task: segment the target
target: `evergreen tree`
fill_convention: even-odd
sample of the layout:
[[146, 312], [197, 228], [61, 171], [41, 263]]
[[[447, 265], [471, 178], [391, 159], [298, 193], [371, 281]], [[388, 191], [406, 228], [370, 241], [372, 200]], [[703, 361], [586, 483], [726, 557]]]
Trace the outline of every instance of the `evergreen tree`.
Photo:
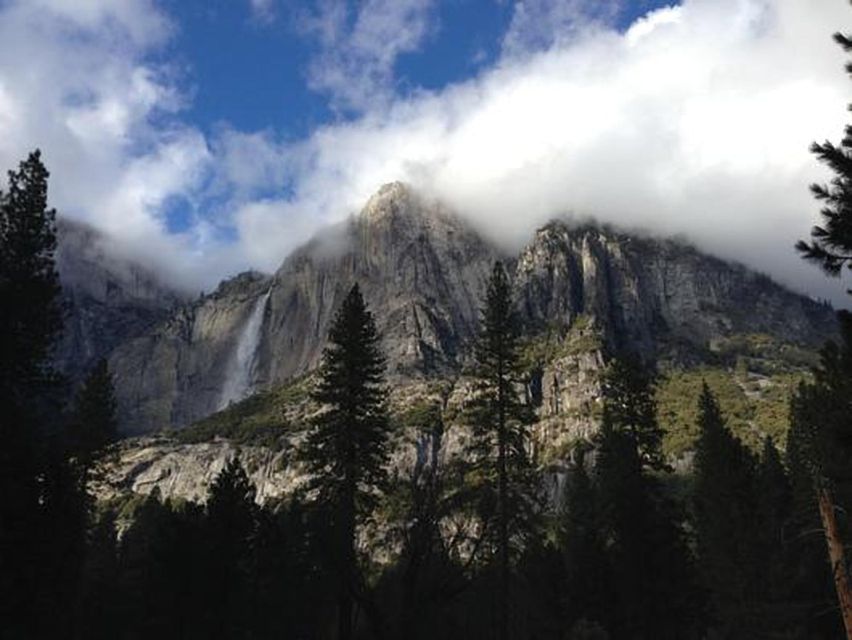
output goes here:
[[699, 437], [696, 444], [694, 494], [695, 525], [702, 578], [711, 597], [715, 629], [725, 638], [739, 630], [748, 637], [754, 637], [759, 631], [757, 615], [761, 581], [760, 570], [758, 566], [758, 505], [755, 493], [756, 475], [756, 460], [741, 442], [727, 428], [715, 398], [705, 382], [699, 401]]
[[87, 547], [78, 597], [75, 600], [76, 610], [75, 638], [82, 640], [109, 640], [118, 636], [119, 625], [117, 588], [119, 584], [117, 538], [115, 513], [108, 509], [98, 517], [90, 529], [87, 539]]
[[371, 314], [367, 309], [357, 283], [352, 288], [337, 313], [329, 332], [329, 344], [325, 350], [313, 399], [323, 406], [323, 410], [313, 421], [307, 436], [303, 454], [312, 477], [311, 486], [321, 507], [329, 509], [331, 538], [330, 556], [340, 580], [338, 590], [339, 612], [338, 629], [341, 640], [352, 638], [353, 597], [363, 596], [355, 548], [356, 528], [367, 520], [386, 484], [388, 422], [384, 381], [385, 361], [379, 350], [379, 337]]
[[107, 445], [116, 440], [117, 435], [116, 403], [112, 378], [105, 359], [100, 359], [85, 381], [78, 395], [71, 427], [71, 452], [86, 466], [105, 449]]
[[35, 150], [19, 167], [18, 171], [10, 171], [8, 175], [8, 191], [0, 194], [0, 361], [3, 365], [0, 375], [0, 393], [6, 406], [3, 417], [10, 418], [9, 411], [20, 412], [29, 407], [35, 394], [51, 377], [49, 355], [62, 327], [58, 298], [59, 286], [54, 257], [56, 246], [55, 211], [47, 208], [47, 181], [49, 174], [41, 161], [40, 152]]
[[643, 467], [649, 470], [659, 471], [668, 469], [662, 451], [663, 432], [657, 421], [657, 408], [653, 379], [643, 368], [638, 358], [632, 354], [615, 359], [610, 365], [603, 380], [603, 392], [612, 424], [627, 432], [636, 445]]
[[[852, 267], [852, 125], [846, 125], [843, 139], [838, 146], [826, 140], [823, 144], [814, 143], [810, 150], [836, 174], [829, 185], [817, 184], [811, 185], [811, 190], [816, 199], [824, 203], [820, 213], [823, 220], [822, 225], [813, 226], [811, 233], [812, 242], [799, 241], [796, 246], [804, 258], [817, 264], [829, 275], [839, 275], [844, 265]], [[847, 52], [852, 51], [852, 39], [841, 33], [836, 33], [833, 38]], [[847, 71], [852, 75], [852, 62], [846, 65]]]
[[601, 534], [604, 524], [598, 491], [588, 473], [584, 452], [579, 451], [566, 492], [564, 505], [562, 509], [559, 546], [562, 550], [565, 566], [565, 584], [563, 590], [563, 600], [565, 628], [589, 626], [592, 621], [603, 621], [608, 619], [608, 610], [613, 597], [613, 587], [611, 583], [604, 539]]
[[532, 410], [522, 399], [523, 380], [520, 362], [520, 329], [512, 298], [509, 280], [502, 263], [496, 261], [487, 287], [480, 332], [475, 347], [475, 396], [470, 412], [474, 430], [469, 453], [480, 487], [480, 507], [484, 522], [497, 555], [499, 594], [497, 606], [499, 611], [498, 637], [508, 638], [510, 597], [509, 591], [511, 558], [533, 526], [536, 512], [535, 498], [537, 483], [532, 462], [528, 453], [528, 428], [533, 418]]
[[207, 566], [210, 594], [209, 611], [212, 618], [213, 637], [230, 638], [249, 637], [250, 619], [249, 612], [249, 575], [252, 547], [257, 528], [258, 509], [255, 503], [256, 491], [235, 455], [216, 478], [210, 490], [206, 511], [206, 526], [209, 555]]
[[[597, 440], [596, 480], [603, 510], [601, 528], [612, 573], [614, 592], [607, 619], [598, 621], [607, 625], [611, 636], [637, 639], [664, 638], [679, 639], [699, 637], [702, 624], [702, 613], [692, 560], [681, 525], [682, 515], [664, 492], [661, 481], [646, 468], [655, 460], [662, 461], [662, 455], [653, 439], [641, 436], [641, 428], [657, 430], [656, 423], [637, 423], [624, 406], [640, 405], [650, 384], [647, 377], [636, 376], [632, 381], [610, 381], [606, 388], [636, 390], [626, 394], [616, 394], [613, 400], [605, 396], [603, 421]], [[613, 375], [635, 375], [623, 367], [613, 367]]]
[[821, 520], [841, 613], [848, 637], [852, 638], [852, 587], [843, 542], [848, 536], [842, 516], [852, 505], [852, 399], [852, 313], [839, 312], [842, 345], [831, 342], [822, 350], [821, 367], [815, 371], [815, 382], [801, 385], [791, 403], [791, 427], [788, 439], [788, 448], [797, 465], [808, 476]]
[[0, 364], [0, 517], [0, 617], [8, 638], [34, 638], [39, 615], [34, 611], [39, 575], [44, 573], [46, 556], [38, 546], [44, 532], [39, 521], [41, 496], [37, 478], [40, 474], [37, 430], [43, 430], [41, 403], [52, 379], [48, 356], [62, 326], [57, 298], [59, 290], [54, 260], [55, 242], [55, 211], [47, 208], [47, 172], [41, 161], [39, 152], [35, 151], [13, 171], [8, 173], [8, 191], [0, 193]]

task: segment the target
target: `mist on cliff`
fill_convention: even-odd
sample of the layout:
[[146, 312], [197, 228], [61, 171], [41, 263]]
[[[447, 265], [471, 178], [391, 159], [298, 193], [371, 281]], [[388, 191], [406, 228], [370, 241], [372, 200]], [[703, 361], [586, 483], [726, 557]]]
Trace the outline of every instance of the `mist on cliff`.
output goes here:
[[745, 263], [803, 291], [845, 303], [844, 283], [829, 280], [794, 254], [793, 242], [807, 235], [818, 209], [808, 190], [809, 183], [826, 179], [826, 172], [807, 151], [812, 140], [838, 139], [847, 116], [848, 80], [843, 71], [844, 57], [829, 34], [852, 23], [852, 14], [844, 1], [693, 0], [648, 14], [622, 34], [591, 22], [543, 50], [507, 52], [497, 65], [474, 80], [438, 93], [419, 95], [346, 124], [324, 128], [291, 152], [300, 170], [295, 195], [264, 213], [245, 211], [236, 218], [243, 239], [261, 262], [271, 265], [281, 256], [274, 244], [265, 247], [258, 234], [277, 221], [283, 227], [293, 218], [332, 219], [358, 208], [381, 182], [398, 178], [450, 204], [486, 234], [511, 249], [526, 241], [536, 227], [555, 215], [571, 215], [658, 233], [683, 235], [705, 250]]
[[[434, 91], [415, 89], [400, 95], [394, 88], [393, 63], [401, 54], [428, 50], [429, 0], [398, 0], [418, 10], [384, 12], [382, 2], [364, 3], [358, 23], [377, 36], [326, 30], [323, 53], [308, 68], [308, 84], [348, 110], [296, 140], [273, 130], [243, 131], [227, 123], [206, 132], [185, 117], [187, 96], [169, 74], [158, 73], [148, 54], [162, 51], [176, 27], [152, 0], [88, 3], [86, 12], [62, 0], [12, 1], [0, 8], [0, 160], [9, 168], [34, 145], [42, 147], [51, 172], [51, 200], [60, 210], [109, 232], [117, 249], [148, 261], [189, 287], [211, 287], [219, 279], [247, 267], [273, 271], [288, 253], [327, 226], [357, 212], [381, 184], [399, 179], [454, 208], [491, 239], [510, 249], [527, 242], [535, 228], [555, 216], [589, 217], [625, 228], [685, 236], [701, 248], [750, 265], [803, 292], [845, 303], [845, 283], [828, 280], [791, 249], [817, 219], [818, 207], [807, 186], [830, 177], [807, 150], [812, 140], [839, 140], [848, 117], [849, 87], [844, 55], [830, 34], [852, 27], [852, 11], [844, 0], [689, 0], [645, 14], [626, 29], [615, 29], [603, 14], [583, 9], [595, 3], [548, 0], [519, 1], [497, 59], [478, 67], [469, 79]], [[192, 212], [179, 229], [169, 225], [168, 213], [178, 203]], [[381, 36], [384, 32], [411, 34], [407, 40]], [[15, 62], [23, 53], [29, 61], [26, 70]]]

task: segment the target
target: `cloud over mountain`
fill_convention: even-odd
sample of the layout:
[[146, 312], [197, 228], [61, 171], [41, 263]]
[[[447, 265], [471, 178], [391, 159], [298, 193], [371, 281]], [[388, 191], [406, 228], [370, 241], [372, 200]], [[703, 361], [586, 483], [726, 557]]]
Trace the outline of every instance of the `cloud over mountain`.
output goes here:
[[[799, 288], [843, 301], [843, 284], [829, 282], [793, 254], [792, 243], [806, 234], [818, 208], [806, 186], [827, 176], [807, 150], [811, 140], [837, 139], [847, 118], [848, 87], [843, 55], [829, 36], [852, 22], [847, 4], [841, 0], [691, 0], [649, 13], [623, 31], [609, 26], [608, 11], [587, 12], [588, 3], [530, 0], [517, 4], [498, 59], [468, 79], [437, 90], [398, 90], [393, 74], [400, 55], [428, 48], [428, 30], [442, 28], [427, 2], [408, 2], [406, 11], [388, 12], [381, 2], [363, 2], [359, 13], [333, 21], [336, 3], [323, 3], [326, 20], [305, 33], [318, 39], [318, 52], [306, 72], [311, 85], [356, 111], [318, 126], [297, 140], [273, 129], [246, 132], [227, 124], [206, 134], [184, 117], [186, 79], [160, 55], [175, 27], [161, 9], [144, 0], [91, 0], [84, 2], [7, 2], [0, 15], [0, 160], [8, 167], [30, 146], [41, 145], [54, 174], [55, 204], [114, 233], [128, 245], [175, 256], [163, 261], [203, 284], [245, 265], [273, 269], [286, 253], [320, 227], [356, 211], [381, 183], [401, 179], [451, 203], [498, 241], [515, 246], [551, 216], [568, 213], [662, 233], [685, 234], [702, 247], [755, 266]], [[192, 212], [184, 229], [169, 229], [166, 212], [177, 200]], [[28, 67], [16, 63], [21, 52], [29, 56]]]

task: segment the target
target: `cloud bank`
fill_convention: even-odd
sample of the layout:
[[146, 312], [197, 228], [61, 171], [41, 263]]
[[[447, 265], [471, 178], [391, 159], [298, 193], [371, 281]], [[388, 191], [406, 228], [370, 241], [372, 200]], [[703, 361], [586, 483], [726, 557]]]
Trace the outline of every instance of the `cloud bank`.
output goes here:
[[[828, 176], [807, 151], [811, 140], [838, 139], [848, 118], [849, 86], [842, 51], [829, 39], [832, 32], [849, 28], [852, 17], [844, 0], [691, 0], [649, 13], [621, 32], [607, 26], [606, 13], [584, 11], [589, 3], [528, 0], [517, 4], [497, 62], [467, 81], [436, 91], [397, 92], [393, 73], [398, 55], [428, 48], [431, 3], [411, 0], [394, 13], [378, 1], [362, 2], [360, 13], [334, 18], [344, 5], [328, 2], [303, 33], [320, 44], [308, 74], [309, 83], [352, 112], [347, 117], [320, 127], [303, 140], [285, 141], [276, 131], [244, 132], [225, 126], [209, 137], [180, 118], [185, 100], [178, 71], [152, 61], [175, 27], [157, 7], [144, 0], [24, 0], [5, 4], [0, 14], [0, 159], [8, 167], [32, 146], [42, 145], [53, 172], [52, 195], [57, 207], [106, 229], [128, 247], [156, 249], [158, 261], [203, 286], [244, 266], [274, 270], [287, 253], [323, 226], [357, 211], [381, 183], [401, 179], [449, 203], [506, 247], [522, 244], [539, 224], [564, 213], [665, 234], [683, 234], [706, 250], [747, 263], [800, 290], [846, 303], [843, 283], [828, 280], [793, 254], [792, 243], [807, 235], [818, 209], [806, 186]], [[195, 212], [190, 225], [179, 233], [169, 232], [165, 213], [178, 198]], [[364, 72], [360, 77], [345, 66], [360, 55]]]

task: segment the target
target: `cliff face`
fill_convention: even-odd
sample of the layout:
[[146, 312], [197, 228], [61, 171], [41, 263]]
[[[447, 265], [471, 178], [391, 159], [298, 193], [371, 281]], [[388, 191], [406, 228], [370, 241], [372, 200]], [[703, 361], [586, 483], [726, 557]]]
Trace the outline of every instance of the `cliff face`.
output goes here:
[[70, 379], [73, 384], [79, 382], [96, 360], [108, 355], [119, 345], [152, 330], [158, 324], [168, 319], [175, 309], [187, 300], [183, 294], [166, 285], [147, 269], [131, 261], [115, 257], [106, 250], [107, 239], [93, 229], [81, 223], [60, 219], [58, 223], [56, 263], [60, 278], [64, 329], [55, 353], [55, 363], [58, 370]]
[[[399, 183], [384, 186], [358, 215], [325, 233], [287, 258], [273, 277], [249, 273], [222, 284], [216, 292], [180, 309], [154, 330], [118, 346], [109, 360], [116, 379], [121, 419], [125, 431], [136, 434], [164, 427], [186, 425], [257, 389], [267, 388], [307, 372], [318, 364], [333, 313], [354, 282], [358, 282], [380, 329], [391, 378], [396, 384], [458, 376], [467, 357], [487, 277], [500, 252], [440, 204], [426, 200]], [[703, 362], [715, 342], [733, 335], [759, 333], [813, 347], [833, 332], [833, 312], [745, 268], [709, 257], [682, 243], [631, 236], [600, 228], [574, 227], [556, 221], [539, 231], [517, 257], [505, 257], [513, 279], [526, 334], [544, 350], [535, 364], [530, 391], [543, 419], [577, 423], [570, 431], [580, 433], [589, 428], [588, 416], [599, 396], [596, 373], [610, 352], [624, 348], [647, 359], [689, 364]]]
[[139, 433], [159, 428], [185, 425], [220, 408], [228, 377], [239, 373], [239, 343], [259, 302], [265, 300], [254, 346], [255, 357], [241, 363], [249, 368], [250, 388], [261, 388], [307, 372], [318, 364], [332, 317], [338, 305], [356, 281], [360, 285], [381, 333], [391, 376], [410, 377], [445, 375], [457, 369], [463, 347], [475, 331], [481, 292], [497, 254], [481, 238], [437, 204], [424, 201], [398, 183], [382, 188], [358, 215], [292, 254], [272, 278], [249, 274], [224, 283], [217, 292], [181, 310], [155, 332], [120, 346], [109, 361], [115, 375], [122, 423], [126, 432]]
[[676, 241], [639, 238], [596, 228], [573, 229], [557, 221], [540, 230], [519, 258], [516, 277], [521, 309], [531, 331], [541, 330], [554, 322], [568, 326], [579, 314], [594, 318], [602, 330], [609, 348], [633, 351], [648, 358], [689, 357], [705, 351], [714, 339], [737, 333], [766, 333], [787, 341], [816, 346], [835, 330], [832, 310], [791, 292], [769, 279], [742, 266], [721, 261]]
[[[140, 433], [185, 424], [224, 407], [231, 398], [227, 398], [228, 379], [237, 369], [237, 352], [254, 308], [269, 286], [269, 277], [254, 273], [247, 273], [224, 283], [214, 292], [193, 303], [181, 307], [166, 321], [148, 333], [119, 345], [110, 355], [109, 364], [115, 380], [120, 425], [126, 433]], [[253, 379], [249, 379], [245, 393], [250, 392]]]

